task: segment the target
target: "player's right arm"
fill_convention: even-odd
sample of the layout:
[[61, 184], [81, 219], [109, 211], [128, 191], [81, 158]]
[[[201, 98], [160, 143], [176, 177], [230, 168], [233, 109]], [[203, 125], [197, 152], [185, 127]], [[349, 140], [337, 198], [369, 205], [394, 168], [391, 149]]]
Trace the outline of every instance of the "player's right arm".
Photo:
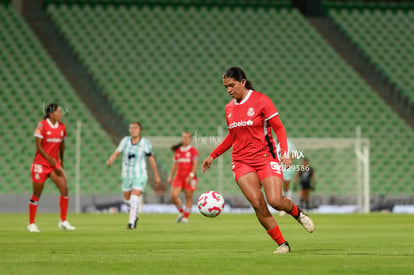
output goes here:
[[123, 151], [125, 147], [126, 143], [128, 139], [127, 137], [124, 137], [121, 141], [117, 148], [114, 152], [109, 158], [107, 161], [107, 165], [109, 166], [113, 165], [112, 164], [116, 159]]
[[36, 148], [39, 153], [46, 159], [51, 166], [52, 167], [56, 166], [57, 162], [54, 158], [47, 154], [42, 145], [42, 138], [38, 137], [35, 137], [36, 143]]
[[170, 172], [168, 179], [168, 182], [171, 183], [172, 183], [173, 178], [175, 173], [177, 169], [177, 163], [174, 161], [173, 161]]
[[230, 134], [228, 134], [224, 139], [213, 151], [206, 159], [205, 158], [202, 164], [202, 172], [204, 172], [210, 168], [211, 164], [214, 160], [216, 158], [223, 154], [225, 152], [232, 146], [233, 142], [232, 138]]
[[121, 153], [121, 152], [116, 150], [109, 158], [107, 161], [107, 165], [109, 166], [113, 165], [112, 164]]

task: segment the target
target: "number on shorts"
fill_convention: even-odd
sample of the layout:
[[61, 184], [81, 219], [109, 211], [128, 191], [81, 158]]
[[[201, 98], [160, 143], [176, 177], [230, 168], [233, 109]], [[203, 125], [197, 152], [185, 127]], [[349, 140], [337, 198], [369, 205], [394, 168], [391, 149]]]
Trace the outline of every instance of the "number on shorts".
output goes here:
[[34, 167], [34, 172], [37, 173], [42, 173], [42, 169], [43, 171], [42, 166], [43, 165], [37, 164], [35, 164]]

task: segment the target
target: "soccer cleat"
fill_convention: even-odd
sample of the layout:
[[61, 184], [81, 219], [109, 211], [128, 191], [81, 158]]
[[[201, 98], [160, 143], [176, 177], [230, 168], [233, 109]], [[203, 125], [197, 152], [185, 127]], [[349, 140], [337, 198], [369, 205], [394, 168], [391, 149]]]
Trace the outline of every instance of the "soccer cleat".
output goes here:
[[181, 223], [187, 224], [188, 222], [188, 218], [182, 218]]
[[66, 220], [62, 222], [62, 221], [59, 222], [58, 227], [61, 229], [65, 230], [72, 231], [76, 229], [77, 228], [73, 226]]
[[127, 227], [125, 228], [128, 230], [134, 230], [135, 229], [133, 223], [128, 223]]
[[279, 216], [285, 216], [286, 214], [286, 212], [282, 210], [282, 211], [279, 212]]
[[299, 216], [296, 218], [298, 222], [302, 225], [304, 229], [310, 233], [314, 232], [314, 224], [311, 218], [301, 210], [300, 211]]
[[288, 242], [286, 241], [280, 245], [273, 253], [276, 254], [283, 254], [290, 253], [290, 247]]
[[27, 228], [29, 232], [40, 232], [40, 231], [37, 226], [36, 224], [32, 223], [33, 224], [29, 224]]
[[135, 219], [135, 221], [133, 225], [133, 228], [136, 229], [139, 218], [138, 215]]
[[176, 221], [178, 223], [179, 223], [183, 220], [184, 216], [184, 213], [180, 213], [177, 218]]

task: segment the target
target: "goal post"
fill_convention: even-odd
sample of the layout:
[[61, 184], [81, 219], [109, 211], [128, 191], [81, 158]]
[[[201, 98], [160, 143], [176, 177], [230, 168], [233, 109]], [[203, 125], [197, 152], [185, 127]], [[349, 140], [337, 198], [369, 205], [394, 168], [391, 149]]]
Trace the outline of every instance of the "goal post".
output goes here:
[[[316, 190], [322, 188], [323, 191], [318, 193], [327, 197], [331, 195], [336, 195], [338, 199], [343, 198], [338, 202], [332, 204], [347, 204], [356, 205], [356, 211], [366, 213], [370, 212], [370, 163], [369, 153], [370, 141], [366, 138], [356, 137], [358, 138], [292, 138], [292, 141], [298, 150], [302, 150], [304, 156], [309, 157], [311, 166], [315, 168], [315, 172], [317, 180]], [[336, 188], [328, 188], [320, 184], [333, 184]], [[329, 199], [326, 200], [329, 205]]]

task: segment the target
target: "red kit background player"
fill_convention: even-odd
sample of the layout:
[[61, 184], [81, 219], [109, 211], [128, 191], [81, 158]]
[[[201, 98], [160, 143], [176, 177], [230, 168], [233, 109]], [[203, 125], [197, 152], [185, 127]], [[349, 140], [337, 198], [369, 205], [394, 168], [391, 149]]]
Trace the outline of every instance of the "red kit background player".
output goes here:
[[69, 230], [76, 230], [66, 219], [68, 207], [68, 188], [65, 173], [63, 169], [64, 149], [64, 140], [66, 136], [66, 126], [60, 121], [62, 116], [62, 109], [57, 103], [51, 103], [46, 107], [44, 120], [40, 121], [37, 126], [34, 133], [36, 144], [36, 151], [34, 160], [31, 169], [33, 192], [29, 202], [29, 221], [28, 230], [31, 232], [40, 232], [36, 224], [35, 220], [37, 209], [37, 205], [44, 187], [45, 180], [49, 178], [53, 181], [59, 190], [60, 194], [59, 202], [60, 206], [60, 221], [58, 224], [58, 228]]
[[[168, 180], [169, 183], [172, 183], [171, 196], [172, 201], [176, 206], [179, 212], [177, 222], [187, 223], [191, 210], [194, 190], [195, 192], [197, 185], [196, 171], [198, 164], [198, 152], [195, 148], [191, 146], [192, 136], [191, 132], [185, 131], [182, 135], [180, 143], [172, 147], [174, 154], [173, 162]], [[183, 208], [182, 200], [178, 197], [182, 190], [184, 190], [185, 196], [185, 208]]]
[[252, 206], [260, 223], [271, 237], [279, 246], [274, 253], [290, 253], [290, 246], [283, 236], [276, 221], [268, 209], [267, 203], [275, 209], [281, 211], [285, 211], [297, 219], [308, 232], [313, 232], [314, 228], [312, 220], [297, 207], [289, 198], [282, 196], [282, 167], [276, 154], [276, 146], [271, 134], [274, 129], [281, 148], [281, 156], [282, 165], [291, 166], [291, 161], [288, 155], [286, 132], [278, 113], [271, 100], [264, 94], [254, 91], [252, 84], [247, 78], [243, 70], [237, 67], [230, 67], [223, 76], [223, 84], [229, 94], [233, 99], [225, 106], [225, 112], [228, 129], [228, 134], [220, 145], [203, 161], [202, 168], [203, 172], [209, 169], [212, 162], [232, 146], [232, 168], [237, 183], [243, 193]]

